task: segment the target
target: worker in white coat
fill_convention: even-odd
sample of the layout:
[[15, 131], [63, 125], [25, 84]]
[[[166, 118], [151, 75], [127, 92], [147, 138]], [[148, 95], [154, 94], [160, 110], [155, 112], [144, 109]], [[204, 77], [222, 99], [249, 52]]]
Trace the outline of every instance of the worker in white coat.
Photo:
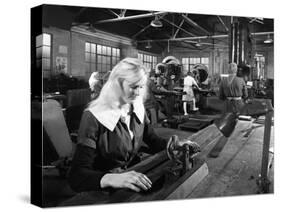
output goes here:
[[189, 71], [188, 73], [187, 71], [187, 75], [184, 79], [184, 83], [183, 92], [185, 92], [185, 93], [182, 97], [184, 113], [184, 115], [188, 115], [187, 110], [187, 102], [192, 102], [192, 109], [190, 110], [197, 111], [199, 108], [196, 107], [195, 102], [195, 98], [193, 90], [193, 86], [195, 86], [200, 90], [201, 90], [198, 85], [193, 76], [192, 72]]

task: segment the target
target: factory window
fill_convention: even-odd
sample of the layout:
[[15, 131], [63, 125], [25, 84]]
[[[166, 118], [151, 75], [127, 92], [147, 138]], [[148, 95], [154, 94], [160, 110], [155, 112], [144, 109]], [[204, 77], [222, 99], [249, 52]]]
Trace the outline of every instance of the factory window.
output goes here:
[[191, 71], [193, 66], [196, 64], [203, 64], [209, 68], [209, 58], [207, 57], [190, 57], [186, 58], [182, 58], [182, 63], [184, 72], [185, 71]]
[[157, 57], [155, 56], [150, 55], [141, 53], [138, 53], [138, 59], [140, 59], [143, 63], [146, 66], [150, 69], [155, 69], [157, 62]]
[[42, 34], [37, 36], [36, 39], [36, 68], [42, 68], [43, 71], [49, 71], [50, 73], [51, 65], [51, 35], [46, 33], [44, 33]]
[[120, 60], [120, 49], [118, 48], [111, 47], [97, 44], [88, 42], [86, 42], [85, 45], [85, 59], [87, 72], [90, 73], [97, 71], [101, 73], [105, 73], [111, 70]]

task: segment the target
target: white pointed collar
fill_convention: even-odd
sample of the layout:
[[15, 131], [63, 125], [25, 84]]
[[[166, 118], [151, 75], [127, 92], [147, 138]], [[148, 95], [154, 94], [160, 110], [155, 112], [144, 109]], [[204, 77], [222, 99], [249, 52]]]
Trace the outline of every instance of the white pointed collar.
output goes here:
[[[88, 109], [96, 118], [101, 124], [111, 131], [113, 131], [117, 124], [121, 116], [122, 112], [120, 108], [107, 105], [96, 105], [91, 108]], [[132, 103], [133, 105], [133, 111], [136, 115], [140, 122], [143, 123], [144, 121], [145, 110], [144, 108], [143, 101], [141, 97], [139, 97]]]

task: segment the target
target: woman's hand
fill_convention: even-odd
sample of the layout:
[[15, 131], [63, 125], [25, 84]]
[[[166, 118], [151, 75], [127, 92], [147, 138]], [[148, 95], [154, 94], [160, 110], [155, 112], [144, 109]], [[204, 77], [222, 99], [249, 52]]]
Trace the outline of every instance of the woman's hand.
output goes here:
[[147, 190], [151, 188], [152, 183], [149, 178], [145, 175], [141, 173], [133, 171], [128, 171], [130, 172], [120, 173], [113, 173], [105, 174], [102, 178], [100, 182], [101, 188], [109, 187], [118, 188], [127, 188], [135, 191], [138, 192], [142, 190]]

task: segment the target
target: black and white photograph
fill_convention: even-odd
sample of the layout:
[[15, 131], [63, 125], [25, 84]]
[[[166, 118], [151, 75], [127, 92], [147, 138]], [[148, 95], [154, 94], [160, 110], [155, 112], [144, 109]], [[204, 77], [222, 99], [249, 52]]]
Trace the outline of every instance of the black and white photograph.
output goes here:
[[168, 7], [150, 8], [97, 6], [93, 3], [89, 6], [59, 2], [55, 4], [38, 4], [30, 8], [30, 179], [30, 203], [43, 208], [57, 208], [73, 206], [86, 206], [96, 207], [103, 205], [163, 202], [200, 200], [214, 198], [223, 201], [224, 197], [266, 196], [275, 194], [274, 153], [275, 148], [274, 83], [275, 28], [276, 20], [273, 16], [246, 15], [206, 12], [195, 12], [187, 7], [174, 11]]

